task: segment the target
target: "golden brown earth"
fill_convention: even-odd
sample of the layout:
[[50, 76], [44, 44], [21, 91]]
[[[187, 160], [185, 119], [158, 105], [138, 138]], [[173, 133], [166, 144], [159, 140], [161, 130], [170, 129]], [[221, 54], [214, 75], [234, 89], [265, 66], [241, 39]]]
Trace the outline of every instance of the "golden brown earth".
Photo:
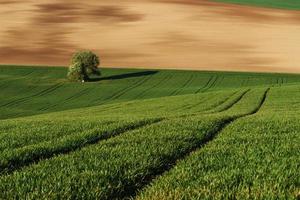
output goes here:
[[204, 0], [93, 0], [86, 1], [74, 0], [44, 0], [40, 1], [30, 0], [25, 1], [17, 0], [0, 0], [0, 63], [15, 64], [31, 64], [64, 65], [68, 64], [70, 56], [76, 49], [92, 49], [102, 56], [102, 66], [115, 67], [175, 68], [180, 69], [213, 70], [232, 70], [253, 71], [300, 72], [300, 12], [215, 3]]

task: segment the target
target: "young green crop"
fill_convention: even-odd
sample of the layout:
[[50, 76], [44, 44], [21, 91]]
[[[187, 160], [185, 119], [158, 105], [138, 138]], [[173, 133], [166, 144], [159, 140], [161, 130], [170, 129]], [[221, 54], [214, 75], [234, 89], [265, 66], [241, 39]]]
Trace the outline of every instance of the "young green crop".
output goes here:
[[[201, 72], [185, 71], [104, 69], [104, 78], [97, 82], [85, 84], [65, 82], [65, 68], [0, 67], [0, 116], [1, 120], [0, 129], [0, 199], [16, 199], [20, 198], [35, 199], [90, 199], [103, 199], [122, 198], [136, 195], [139, 189], [143, 189], [137, 197], [142, 199], [243, 198], [291, 198], [299, 196], [299, 144], [299, 94], [300, 75], [217, 72]], [[246, 117], [259, 111], [257, 115]]]
[[[207, 102], [202, 100], [202, 95], [190, 96], [192, 95], [165, 98], [165, 101], [151, 100], [147, 100], [144, 102], [136, 102], [126, 103], [126, 105], [116, 104], [113, 107], [109, 106], [104, 106], [94, 107], [87, 110], [79, 109], [75, 111], [67, 111], [63, 112], [11, 120], [5, 120], [0, 126], [0, 138], [2, 139], [0, 142], [0, 173], [10, 171], [44, 158], [48, 158], [61, 153], [66, 153], [96, 142], [102, 139], [106, 139], [113, 136], [141, 126], [155, 122], [167, 117], [174, 117], [182, 115], [182, 110], [179, 112], [173, 110], [184, 105], [188, 102], [196, 103], [207, 113], [217, 105], [221, 106], [232, 98], [232, 94], [239, 94], [239, 96], [233, 98], [233, 103], [237, 103], [235, 99], [246, 92], [217, 92], [216, 94], [211, 93], [212, 98]], [[195, 112], [199, 114], [199, 108], [195, 106], [189, 109], [189, 113]], [[145, 104], [147, 102], [147, 109], [153, 109], [153, 111], [144, 113]], [[163, 106], [165, 109], [155, 109]], [[110, 112], [106, 114], [104, 111], [106, 109]], [[210, 112], [217, 112], [213, 110]], [[109, 114], [113, 111], [113, 114]]]
[[225, 128], [217, 138], [198, 151], [194, 152], [191, 156], [180, 162], [170, 171], [159, 178], [150, 186], [138, 195], [137, 199], [141, 200], [152, 199], [160, 199], [164, 200], [171, 199], [295, 199], [299, 198], [300, 186], [299, 188], [300, 178], [300, 159], [299, 112], [295, 109], [300, 96], [295, 92], [299, 89], [295, 87], [272, 89], [268, 94], [268, 98], [260, 112], [253, 116], [242, 118]]
[[97, 82], [87, 83], [70, 83], [66, 80], [65, 76], [67, 69], [63, 68], [45, 67], [29, 67], [7, 66], [0, 66], [0, 119], [13, 118], [50, 112], [101, 105], [140, 99], [145, 99], [169, 96], [205, 93], [211, 91], [220, 91], [233, 90], [258, 86], [282, 85], [300, 82], [300, 75], [284, 74], [243, 73], [221, 72], [178, 71], [170, 70], [144, 70], [122, 69], [103, 69], [103, 78]]
[[106, 199], [119, 198], [132, 195], [140, 188], [149, 182], [152, 178], [168, 169], [180, 159], [212, 138], [225, 125], [234, 119], [252, 112], [259, 106], [263, 95], [265, 90], [258, 90], [250, 95], [244, 97], [227, 111], [217, 114], [198, 115], [190, 117], [174, 118], [167, 120], [135, 130], [126, 133], [67, 155], [62, 155], [48, 160], [42, 161], [35, 165], [25, 168], [10, 175], [0, 177], [0, 193], [2, 198], [28, 198], [26, 199], [46, 198], [55, 199], [53, 198], [99, 199]]
[[57, 138], [29, 145], [29, 144], [22, 147], [11, 149], [6, 149], [0, 152], [0, 174], [9, 172], [45, 158], [49, 158], [54, 156], [58, 154], [65, 154], [69, 152], [74, 151], [86, 146], [96, 143], [100, 141], [126, 132], [132, 129], [134, 129], [150, 124], [160, 121], [161, 119], [142, 119], [138, 120], [127, 120], [106, 124], [101, 124], [96, 127], [80, 132], [76, 132], [70, 135], [61, 136]]

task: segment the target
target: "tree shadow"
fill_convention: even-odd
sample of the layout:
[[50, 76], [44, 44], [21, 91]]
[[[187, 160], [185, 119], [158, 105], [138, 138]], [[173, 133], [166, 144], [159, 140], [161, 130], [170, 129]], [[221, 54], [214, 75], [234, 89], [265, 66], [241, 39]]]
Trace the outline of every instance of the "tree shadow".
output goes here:
[[91, 78], [87, 81], [92, 82], [96, 82], [106, 80], [114, 80], [130, 78], [144, 76], [154, 75], [155, 74], [159, 72], [157, 71], [141, 71], [143, 72], [138, 72], [122, 74], [114, 75], [105, 77], [97, 78]]

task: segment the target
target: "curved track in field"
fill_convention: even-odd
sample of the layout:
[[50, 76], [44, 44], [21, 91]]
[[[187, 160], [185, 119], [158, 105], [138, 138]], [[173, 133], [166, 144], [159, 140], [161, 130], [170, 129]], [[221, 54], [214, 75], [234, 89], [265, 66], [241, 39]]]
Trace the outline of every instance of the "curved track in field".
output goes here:
[[30, 101], [31, 99], [36, 97], [40, 97], [50, 94], [52, 92], [53, 92], [59, 88], [63, 86], [63, 84], [62, 83], [58, 83], [56, 84], [51, 86], [41, 91], [29, 96], [14, 100], [10, 102], [0, 105], [0, 107], [14, 106], [16, 105]]
[[138, 188], [132, 189], [131, 187], [131, 193], [125, 194], [126, 195], [122, 197], [125, 198], [134, 198], [137, 194], [137, 192], [148, 185], [155, 179], [162, 175], [168, 171], [169, 171], [180, 161], [185, 159], [194, 152], [198, 150], [204, 146], [206, 144], [214, 139], [217, 135], [221, 134], [224, 129], [229, 125], [233, 123], [237, 120], [241, 118], [242, 118], [256, 114], [261, 109], [265, 102], [268, 94], [270, 90], [270, 88], [268, 88], [263, 94], [263, 95], [257, 107], [254, 108], [251, 112], [232, 117], [227, 120], [223, 121], [221, 125], [217, 127], [217, 129], [212, 131], [211, 133], [207, 134], [207, 137], [200, 141], [199, 141], [198, 145], [189, 151], [187, 152], [183, 152], [178, 159], [174, 160], [173, 160], [166, 165], [162, 166], [160, 169], [156, 169], [155, 172], [157, 173], [154, 173], [149, 176], [145, 179], [143, 180], [143, 184]]
[[[27, 156], [21, 159], [19, 159], [21, 158], [8, 160], [4, 165], [0, 166], [0, 176], [2, 175], [6, 175], [11, 173], [26, 166], [28, 166], [32, 164], [35, 164], [42, 160], [51, 158], [55, 156], [64, 154], [68, 154], [71, 152], [78, 150], [87, 146], [95, 144], [101, 141], [101, 140], [105, 140], [130, 131], [149, 125], [160, 122], [163, 119], [158, 119], [148, 122], [144, 122], [142, 121], [132, 125], [130, 125], [113, 130], [108, 133], [104, 134], [100, 134], [96, 136], [91, 137], [83, 138], [81, 143], [76, 143], [72, 145], [68, 146], [68, 145], [55, 149], [50, 148], [50, 150], [46, 149], [40, 150], [43, 148], [39, 147], [40, 151], [38, 152], [27, 152], [27, 154], [31, 154], [33, 155], [29, 157]], [[44, 142], [41, 142], [30, 146], [35, 147], [33, 146], [38, 146]], [[47, 143], [49, 141], [47, 141], [43, 143]], [[23, 148], [25, 147], [20, 147]]]

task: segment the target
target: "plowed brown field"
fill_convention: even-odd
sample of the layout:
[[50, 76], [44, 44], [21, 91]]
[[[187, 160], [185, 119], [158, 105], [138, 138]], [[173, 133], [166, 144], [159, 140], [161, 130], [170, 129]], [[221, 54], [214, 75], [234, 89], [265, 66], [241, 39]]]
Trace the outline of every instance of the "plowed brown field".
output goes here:
[[279, 72], [300, 72], [300, 12], [215, 3], [204, 0], [97, 0], [82, 1], [76, 0], [63, 1], [59, 0], [28, 1], [10, 0], [0, 0], [0, 63], [63, 65], [67, 64], [70, 56], [76, 49], [92, 49], [101, 55], [103, 66], [118, 67], [173, 68], [178, 69], [215, 70], [268, 71]]

